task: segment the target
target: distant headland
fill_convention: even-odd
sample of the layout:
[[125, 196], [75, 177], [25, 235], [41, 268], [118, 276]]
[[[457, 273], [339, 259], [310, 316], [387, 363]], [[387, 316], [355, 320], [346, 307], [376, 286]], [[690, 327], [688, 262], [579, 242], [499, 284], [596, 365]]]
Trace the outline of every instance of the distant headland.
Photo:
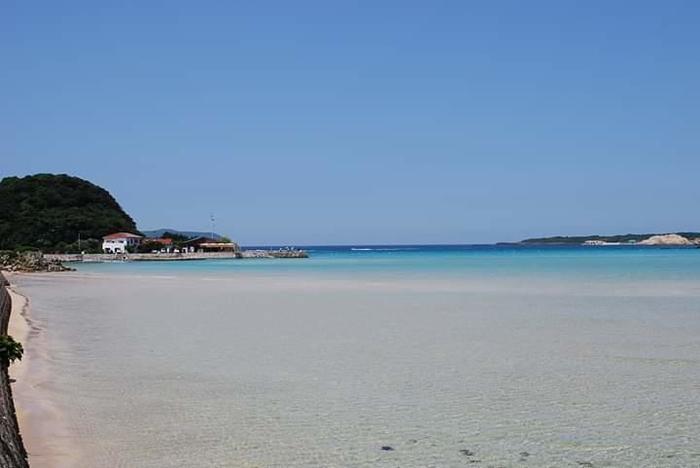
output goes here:
[[0, 180], [0, 269], [15, 271], [58, 271], [69, 270], [61, 262], [88, 261], [186, 260], [237, 258], [305, 258], [309, 255], [304, 251], [292, 248], [256, 250], [241, 250], [237, 243], [224, 235], [209, 231], [186, 231], [165, 228], [140, 232], [133, 219], [107, 190], [83, 179], [65, 174], [37, 174], [24, 177], [7, 177]]
[[519, 245], [580, 245], [595, 246], [618, 245], [675, 246], [700, 246], [700, 232], [680, 232], [676, 233], [625, 234], [619, 235], [557, 236], [525, 239], [519, 242], [513, 243]]

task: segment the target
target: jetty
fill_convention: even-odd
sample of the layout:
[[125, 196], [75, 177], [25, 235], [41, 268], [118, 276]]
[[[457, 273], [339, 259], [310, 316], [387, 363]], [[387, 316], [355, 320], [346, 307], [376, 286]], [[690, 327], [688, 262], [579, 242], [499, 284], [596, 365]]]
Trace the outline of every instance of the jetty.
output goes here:
[[279, 249], [258, 249], [244, 250], [240, 252], [242, 258], [308, 258], [309, 256], [307, 251], [294, 248], [281, 248]]

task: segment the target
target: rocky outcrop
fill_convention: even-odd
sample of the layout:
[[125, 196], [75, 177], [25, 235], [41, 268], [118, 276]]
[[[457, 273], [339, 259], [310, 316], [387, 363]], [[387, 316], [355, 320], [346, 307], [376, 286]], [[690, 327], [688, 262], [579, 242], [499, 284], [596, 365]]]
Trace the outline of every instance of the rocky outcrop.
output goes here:
[[674, 246], [693, 245], [693, 242], [687, 238], [677, 234], [667, 234], [663, 235], [655, 235], [648, 238], [637, 243], [640, 245], [663, 245]]
[[284, 248], [280, 249], [268, 250], [264, 249], [244, 250], [241, 253], [241, 258], [308, 258], [309, 254], [303, 250], [288, 248]]
[[0, 269], [8, 271], [27, 272], [46, 272], [73, 271], [74, 269], [65, 266], [59, 261], [55, 259], [47, 259], [41, 252], [33, 251], [26, 252], [0, 251]]
[[309, 256], [307, 252], [303, 250], [283, 248], [283, 249], [274, 250], [270, 250], [269, 253], [273, 258], [308, 258]]
[[[0, 468], [28, 468], [27, 455], [20, 435], [13, 401], [9, 375], [6, 366], [0, 365]], [[6, 334], [11, 310], [11, 300], [6, 288], [6, 280], [0, 272], [0, 334]]]

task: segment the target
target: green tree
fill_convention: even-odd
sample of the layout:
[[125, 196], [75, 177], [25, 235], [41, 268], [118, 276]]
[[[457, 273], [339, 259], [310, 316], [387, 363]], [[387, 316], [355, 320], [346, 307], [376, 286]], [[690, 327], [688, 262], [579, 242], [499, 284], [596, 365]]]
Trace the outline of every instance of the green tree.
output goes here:
[[77, 241], [79, 234], [84, 239], [100, 239], [107, 234], [120, 231], [138, 233], [134, 221], [106, 190], [85, 180], [67, 175], [39, 174], [25, 177], [6, 177], [0, 181], [0, 249], [17, 249], [26, 247], [47, 252], [72, 249], [71, 245]]
[[175, 242], [180, 243], [188, 240], [191, 238], [187, 236], [182, 234], [168, 232], [166, 231], [159, 237], [164, 238], [165, 238], [173, 240]]
[[14, 340], [13, 336], [7, 335], [2, 335], [0, 338], [0, 364], [6, 367], [16, 360], [21, 360], [24, 352], [22, 344]]

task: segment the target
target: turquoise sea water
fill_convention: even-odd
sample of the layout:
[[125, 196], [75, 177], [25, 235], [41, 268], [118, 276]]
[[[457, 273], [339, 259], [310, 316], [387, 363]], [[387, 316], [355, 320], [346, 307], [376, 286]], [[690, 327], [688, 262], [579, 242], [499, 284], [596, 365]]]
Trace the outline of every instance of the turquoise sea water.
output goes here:
[[25, 343], [30, 364], [29, 383], [57, 407], [79, 454], [77, 467], [404, 467], [687, 467], [700, 467], [700, 249], [640, 247], [363, 246], [355, 247], [308, 247], [312, 258], [77, 264], [78, 273], [16, 276], [17, 288], [29, 297], [33, 332]]
[[429, 277], [525, 277], [615, 280], [677, 280], [700, 279], [700, 249], [620, 246], [591, 247], [575, 246], [559, 246], [545, 247], [482, 245], [417, 245], [413, 246], [314, 246], [302, 247], [310, 253], [310, 259], [276, 259], [220, 260], [176, 262], [137, 262], [102, 264], [78, 264], [79, 271], [135, 274], [141, 273], [229, 275], [243, 273], [247, 274], [278, 275], [282, 274], [338, 276], [412, 277], [416, 278]]

